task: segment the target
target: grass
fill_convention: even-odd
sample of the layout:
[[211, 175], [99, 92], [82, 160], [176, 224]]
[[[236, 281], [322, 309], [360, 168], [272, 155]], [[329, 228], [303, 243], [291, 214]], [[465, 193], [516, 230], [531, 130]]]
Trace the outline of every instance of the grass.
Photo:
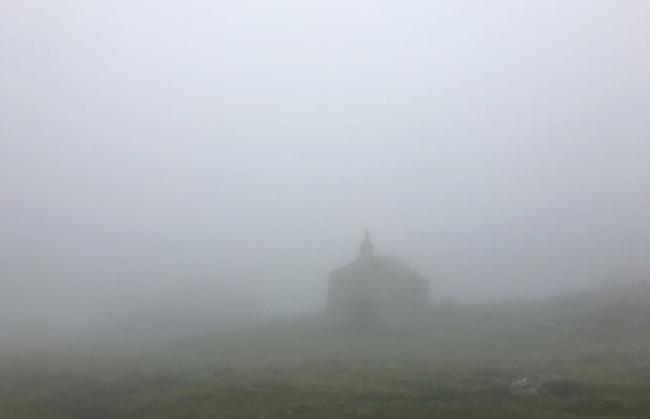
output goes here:
[[[161, 349], [121, 358], [85, 358], [72, 354], [41, 354], [39, 363], [34, 353], [0, 360], [0, 418], [108, 418], [399, 418], [650, 418], [650, 342], [643, 340], [605, 342], [592, 340], [558, 327], [541, 327], [518, 307], [487, 307], [436, 311], [419, 329], [407, 334], [355, 334], [329, 327], [316, 319], [288, 320], [223, 334], [193, 338]], [[563, 397], [549, 396], [514, 397], [509, 394], [510, 383], [520, 377], [539, 373], [559, 375], [578, 383], [580, 391]]]

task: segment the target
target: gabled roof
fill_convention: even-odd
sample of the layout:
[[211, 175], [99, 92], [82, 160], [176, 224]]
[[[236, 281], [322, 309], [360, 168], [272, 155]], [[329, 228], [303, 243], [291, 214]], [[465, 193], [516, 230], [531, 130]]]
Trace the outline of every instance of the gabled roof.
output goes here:
[[426, 278], [397, 257], [388, 257], [373, 256], [369, 257], [361, 257], [346, 265], [331, 272], [329, 276], [334, 277], [342, 275], [350, 275], [350, 277], [371, 277], [375, 276], [380, 277], [389, 277], [404, 280], [428, 280]]

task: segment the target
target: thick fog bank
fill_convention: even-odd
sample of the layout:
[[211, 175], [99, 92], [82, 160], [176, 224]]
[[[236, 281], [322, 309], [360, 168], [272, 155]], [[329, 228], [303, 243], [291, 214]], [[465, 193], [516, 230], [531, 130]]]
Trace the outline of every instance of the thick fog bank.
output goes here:
[[650, 181], [650, 4], [645, 0], [415, 1], [304, 2], [300, 1], [62, 1], [55, 2], [0, 0], [0, 340], [7, 342], [72, 339], [123, 332], [130, 336], [173, 336], [294, 313], [316, 312], [323, 307], [326, 273], [353, 260], [364, 228], [371, 229], [379, 254], [399, 256], [432, 280], [432, 300], [489, 301], [538, 298], [583, 289], [621, 278], [650, 278], [650, 196], [647, 192]]

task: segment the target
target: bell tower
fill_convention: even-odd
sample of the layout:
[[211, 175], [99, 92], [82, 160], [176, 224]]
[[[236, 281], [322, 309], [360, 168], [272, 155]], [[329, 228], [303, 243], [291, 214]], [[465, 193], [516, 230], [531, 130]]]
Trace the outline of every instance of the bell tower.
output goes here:
[[366, 258], [374, 256], [374, 246], [370, 240], [369, 236], [369, 232], [366, 228], [365, 233], [364, 240], [362, 241], [360, 245], [359, 258]]

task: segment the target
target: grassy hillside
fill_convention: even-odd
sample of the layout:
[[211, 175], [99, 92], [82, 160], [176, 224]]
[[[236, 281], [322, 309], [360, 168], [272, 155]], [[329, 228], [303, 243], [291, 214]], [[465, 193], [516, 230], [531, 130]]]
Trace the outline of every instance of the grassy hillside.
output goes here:
[[[193, 338], [135, 356], [107, 358], [35, 354], [1, 358], [0, 416], [4, 418], [266, 418], [428, 418], [433, 417], [524, 418], [650, 417], [650, 341], [642, 332], [648, 325], [634, 320], [636, 329], [605, 339], [598, 332], [600, 316], [622, 307], [618, 321], [626, 322], [629, 310], [637, 314], [646, 310], [641, 300], [618, 296], [606, 302], [599, 296], [590, 295], [538, 303], [436, 307], [416, 330], [401, 334], [359, 333], [333, 328], [317, 318], [285, 320], [227, 333]], [[554, 374], [574, 383], [571, 393], [522, 397], [511, 396], [509, 385], [518, 378], [537, 374]], [[610, 330], [612, 321], [603, 321], [601, 330]]]

